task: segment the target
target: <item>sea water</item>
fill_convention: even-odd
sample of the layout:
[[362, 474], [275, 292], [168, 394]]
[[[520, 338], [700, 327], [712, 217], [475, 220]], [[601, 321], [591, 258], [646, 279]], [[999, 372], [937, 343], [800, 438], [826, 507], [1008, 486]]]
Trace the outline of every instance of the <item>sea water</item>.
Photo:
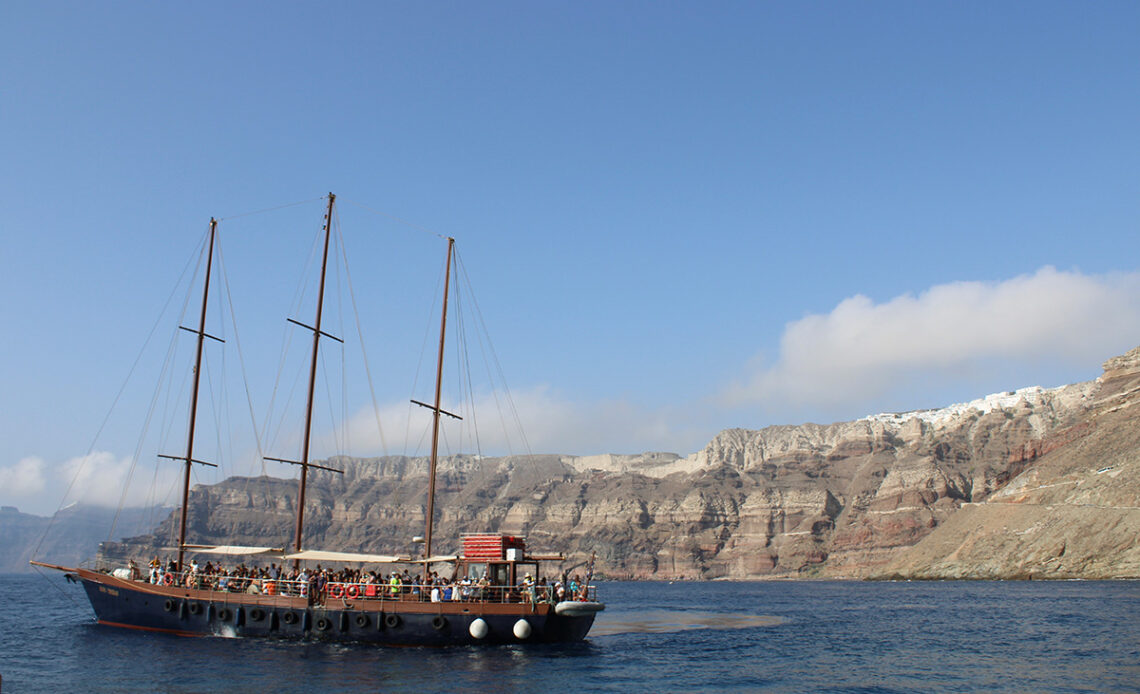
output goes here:
[[698, 691], [845, 692], [1140, 692], [1140, 582], [758, 582], [598, 583], [606, 607], [586, 642], [569, 645], [431, 648], [391, 648], [217, 637], [185, 638], [96, 625], [82, 589], [54, 573], [0, 577], [0, 693], [73, 692], [230, 692], [256, 694], [299, 692], [453, 692], [458, 691], [538, 693]]

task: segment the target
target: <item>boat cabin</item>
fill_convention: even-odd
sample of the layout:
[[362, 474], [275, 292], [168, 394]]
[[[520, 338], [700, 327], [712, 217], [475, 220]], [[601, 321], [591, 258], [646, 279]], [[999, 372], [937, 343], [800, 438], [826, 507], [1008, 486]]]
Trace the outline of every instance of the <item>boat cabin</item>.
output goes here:
[[491, 586], [517, 586], [528, 573], [536, 582], [539, 577], [539, 562], [543, 560], [560, 561], [564, 558], [562, 554], [537, 556], [526, 554], [525, 538], [499, 534], [469, 534], [462, 536], [463, 551], [458, 560], [457, 578], [468, 578], [474, 583], [486, 578]]

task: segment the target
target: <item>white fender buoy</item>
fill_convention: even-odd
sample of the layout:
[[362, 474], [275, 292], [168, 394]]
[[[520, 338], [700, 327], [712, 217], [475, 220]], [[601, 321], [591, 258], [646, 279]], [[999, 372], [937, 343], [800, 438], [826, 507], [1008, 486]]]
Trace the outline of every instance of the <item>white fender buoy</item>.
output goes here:
[[532, 632], [532, 628], [528, 621], [524, 619], [520, 619], [513, 625], [513, 634], [520, 640], [524, 640], [530, 637]]
[[577, 617], [592, 615], [604, 610], [606, 606], [602, 603], [586, 601], [563, 601], [555, 604], [555, 613], [560, 616]]
[[481, 618], [477, 618], [469, 625], [469, 632], [472, 637], [481, 640], [487, 636], [489, 628], [486, 622]]

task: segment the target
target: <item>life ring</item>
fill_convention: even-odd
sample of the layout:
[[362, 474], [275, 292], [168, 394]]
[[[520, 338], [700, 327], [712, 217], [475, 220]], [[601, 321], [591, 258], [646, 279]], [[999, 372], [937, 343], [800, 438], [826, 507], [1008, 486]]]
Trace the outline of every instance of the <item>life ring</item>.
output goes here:
[[220, 621], [229, 621], [231, 614], [230, 610], [227, 608], [222, 608], [217, 612], [217, 616]]
[[364, 614], [358, 614], [355, 619], [355, 623], [357, 627], [361, 628], [365, 628], [369, 626], [370, 620], [368, 616]]
[[332, 627], [332, 623], [328, 618], [322, 617], [317, 620], [315, 625], [318, 630], [323, 632], [328, 630]]
[[357, 598], [360, 593], [358, 585], [354, 584], [349, 584], [345, 592], [348, 598], [353, 599]]
[[389, 628], [395, 628], [399, 627], [402, 621], [399, 615], [390, 613], [385, 616], [384, 621], [385, 625]]
[[339, 599], [344, 596], [344, 588], [342, 584], [331, 584], [329, 592], [331, 597]]
[[259, 608], [255, 608], [250, 611], [250, 618], [255, 621], [262, 621], [265, 616], [265, 612]]
[[164, 610], [167, 612], [173, 612], [177, 605], [176, 601], [172, 599], [167, 599], [164, 604]]
[[193, 615], [201, 614], [202, 608], [201, 603], [194, 602], [189, 604], [188, 609], [189, 613]]
[[162, 584], [165, 586], [172, 586], [174, 583], [174, 577], [172, 573], [166, 572], [162, 578]]
[[448, 621], [443, 615], [437, 615], [432, 619], [431, 624], [432, 628], [437, 631], [441, 631], [445, 629], [448, 625]]
[[292, 612], [287, 612], [283, 615], [282, 619], [286, 624], [290, 625], [295, 624], [298, 620], [296, 613]]

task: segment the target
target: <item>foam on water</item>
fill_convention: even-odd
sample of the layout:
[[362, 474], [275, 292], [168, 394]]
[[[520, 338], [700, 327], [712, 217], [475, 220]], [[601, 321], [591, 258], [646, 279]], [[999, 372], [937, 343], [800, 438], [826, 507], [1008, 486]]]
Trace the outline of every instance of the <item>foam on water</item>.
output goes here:
[[777, 616], [741, 615], [707, 612], [651, 609], [636, 612], [635, 616], [596, 621], [590, 636], [597, 637], [626, 633], [633, 634], [665, 633], [696, 629], [738, 629], [779, 625], [785, 620]]

